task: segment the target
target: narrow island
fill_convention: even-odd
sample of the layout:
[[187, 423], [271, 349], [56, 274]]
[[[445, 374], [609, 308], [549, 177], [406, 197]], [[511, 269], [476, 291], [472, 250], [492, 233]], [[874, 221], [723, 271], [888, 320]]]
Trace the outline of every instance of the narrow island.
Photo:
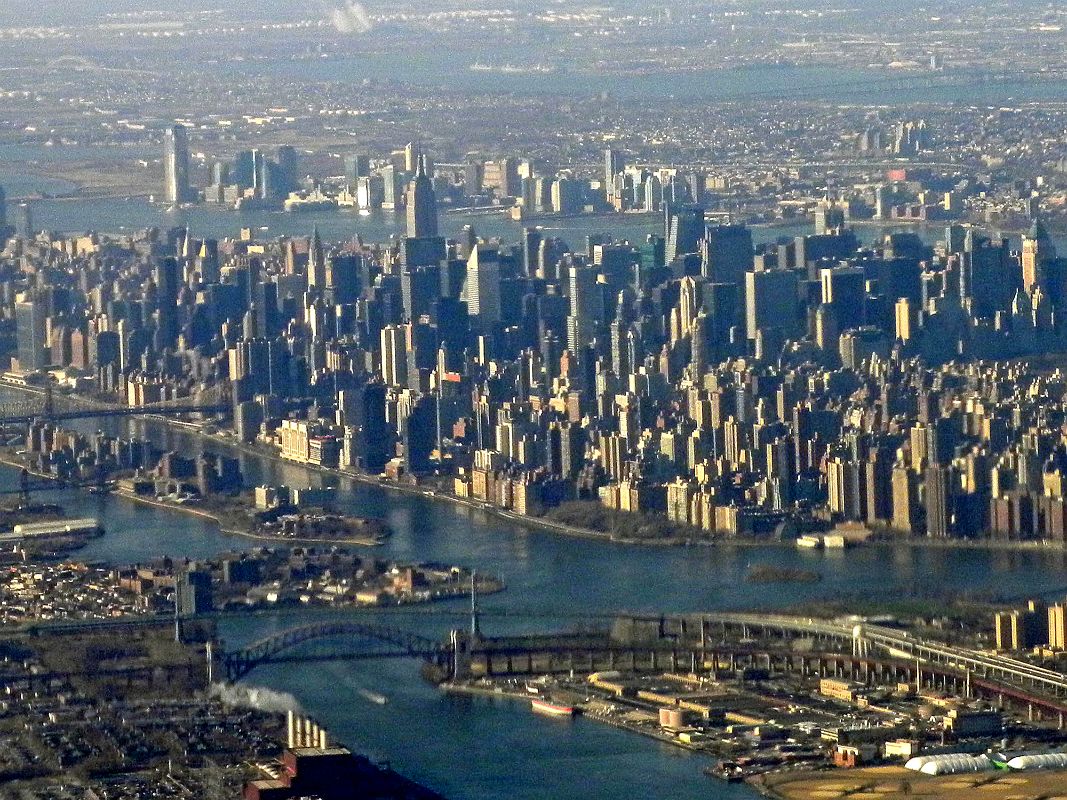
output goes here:
[[[378, 546], [392, 533], [384, 521], [334, 511], [336, 490], [326, 487], [261, 486], [245, 490], [238, 460], [218, 453], [203, 452], [190, 459], [175, 452], [160, 450], [148, 440], [109, 436], [99, 432], [90, 437], [77, 432], [36, 423], [28, 428], [24, 447], [0, 446], [0, 462], [23, 470], [21, 508], [32, 508], [30, 480], [49, 480], [96, 492], [110, 492], [123, 498], [216, 521], [223, 532], [259, 539], [291, 543]], [[73, 550], [72, 546], [55, 548], [57, 552]], [[56, 447], [57, 440], [62, 440], [63, 447]]]
[[345, 609], [420, 604], [465, 597], [473, 588], [479, 595], [503, 591], [503, 581], [458, 565], [393, 561], [368, 557], [340, 547], [259, 548], [222, 553], [209, 559], [193, 560], [163, 557], [140, 563], [116, 566], [65, 561], [29, 561], [11, 564], [0, 576], [0, 624], [35, 625], [60, 620], [82, 620], [123, 617], [172, 619], [176, 609], [185, 617], [289, 608]]

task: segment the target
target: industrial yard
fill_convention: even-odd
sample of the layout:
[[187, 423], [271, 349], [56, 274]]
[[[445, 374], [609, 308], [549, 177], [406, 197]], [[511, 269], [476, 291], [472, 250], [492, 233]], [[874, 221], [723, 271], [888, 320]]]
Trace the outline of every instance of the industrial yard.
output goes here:
[[1011, 797], [1052, 799], [1067, 797], [1067, 773], [1060, 771], [1008, 772], [1000, 771], [966, 775], [926, 776], [898, 766], [883, 766], [831, 772], [793, 772], [770, 774], [761, 777], [754, 783], [768, 795], [783, 800], [831, 800], [844, 797], [876, 800], [907, 796], [915, 798], [937, 798], [941, 800], [991, 800]]

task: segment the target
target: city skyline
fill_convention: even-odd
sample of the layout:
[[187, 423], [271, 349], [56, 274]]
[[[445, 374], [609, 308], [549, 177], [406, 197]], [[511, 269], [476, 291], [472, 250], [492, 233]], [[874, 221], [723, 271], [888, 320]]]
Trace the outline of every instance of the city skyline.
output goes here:
[[796, 0], [557, 2], [466, 0], [214, 4], [193, 0], [158, 9], [136, 0], [10, 2], [0, 8], [0, 627], [7, 726], [0, 737], [0, 793], [18, 800], [90, 797], [284, 800], [291, 798], [746, 798], [1056, 796], [1067, 771], [1067, 79], [1067, 9], [1045, 2], [816, 6]]

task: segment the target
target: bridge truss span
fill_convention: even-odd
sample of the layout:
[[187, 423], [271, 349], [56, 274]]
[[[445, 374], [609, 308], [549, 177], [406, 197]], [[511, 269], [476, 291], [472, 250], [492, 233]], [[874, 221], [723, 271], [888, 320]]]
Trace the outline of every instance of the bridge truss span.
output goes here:
[[[222, 655], [222, 664], [228, 681], [236, 682], [260, 665], [293, 661], [357, 659], [362, 658], [414, 658], [437, 664], [444, 664], [451, 656], [450, 647], [438, 641], [399, 628], [354, 622], [326, 622], [287, 629], [255, 641], [238, 650]], [[314, 652], [295, 652], [305, 650], [314, 645]]]

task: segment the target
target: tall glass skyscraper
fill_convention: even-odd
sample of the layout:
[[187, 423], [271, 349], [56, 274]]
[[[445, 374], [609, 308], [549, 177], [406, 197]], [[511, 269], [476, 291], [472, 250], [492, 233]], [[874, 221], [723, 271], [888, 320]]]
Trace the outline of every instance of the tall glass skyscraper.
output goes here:
[[186, 129], [179, 124], [167, 129], [164, 135], [164, 153], [165, 201], [170, 204], [177, 204], [192, 200], [189, 182], [189, 153]]
[[16, 334], [17, 342], [17, 356], [20, 369], [25, 372], [40, 370], [48, 366], [48, 360], [46, 350], [46, 306], [41, 300], [27, 293], [23, 293], [18, 296], [15, 305]]

